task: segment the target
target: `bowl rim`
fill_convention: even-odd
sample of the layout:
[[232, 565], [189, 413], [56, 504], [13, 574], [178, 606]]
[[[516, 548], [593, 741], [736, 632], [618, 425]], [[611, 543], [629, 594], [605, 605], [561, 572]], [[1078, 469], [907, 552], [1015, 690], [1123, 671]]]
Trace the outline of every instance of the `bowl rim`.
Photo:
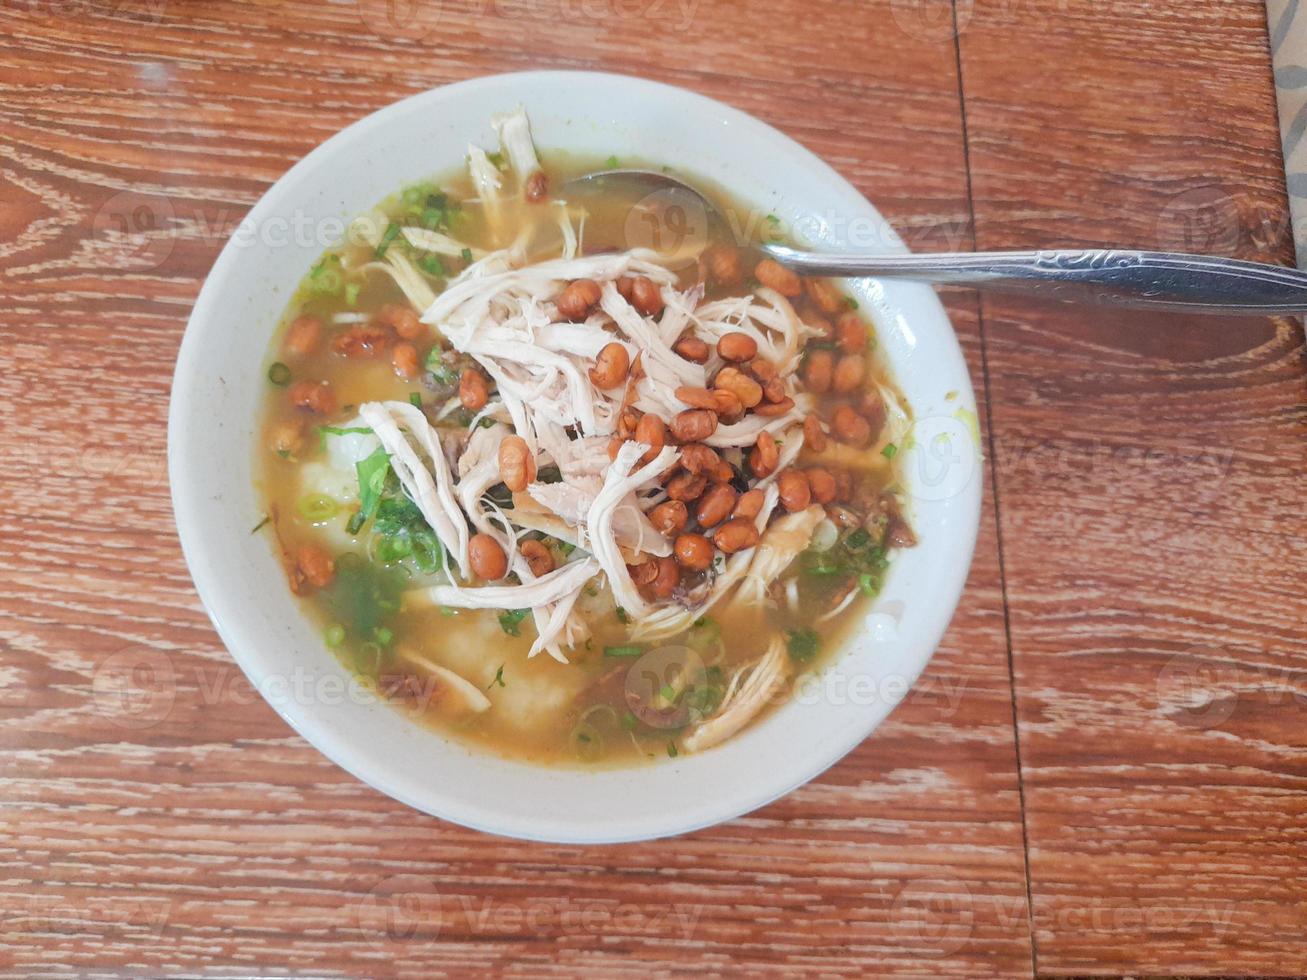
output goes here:
[[[568, 824], [526, 813], [506, 816], [500, 810], [414, 791], [412, 787], [370, 771], [360, 753], [307, 709], [264, 697], [289, 726], [327, 758], [364, 783], [420, 811], [491, 834], [520, 839], [559, 843], [612, 843], [653, 839], [687, 833], [744, 815], [779, 798], [820, 775], [871, 735], [893, 708], [820, 747], [822, 751], [784, 778], [757, 779], [752, 793], [697, 810], [680, 820], [663, 814], [623, 822], [601, 832], [587, 826], [582, 834]], [[197, 593], [224, 645], [258, 690], [265, 675], [255, 646], [258, 636], [247, 636], [237, 608], [232, 608], [228, 587], [202, 559], [203, 500], [185, 471], [185, 462], [201, 438], [187, 429], [187, 421], [194, 411], [190, 379], [200, 370], [200, 337], [235, 271], [239, 256], [229, 239], [206, 277], [186, 325], [172, 380], [168, 428], [169, 483], [179, 538]], [[880, 217], [874, 205], [833, 168], [795, 140], [753, 116], [697, 92], [640, 77], [606, 72], [547, 70], [481, 76], [429, 89], [389, 104], [343, 128], [305, 155], [265, 191], [245, 219], [255, 224], [278, 212], [280, 200], [300, 179], [336, 153], [424, 103], [457, 98], [486, 86], [589, 82], [623, 86], [658, 98], [686, 101], [715, 114], [747, 139], [751, 136], [798, 156], [819, 182], [846, 189], [861, 198], [869, 214]], [[910, 690], [935, 653], [959, 603], [972, 560], [980, 524], [983, 479], [976, 477], [958, 497], [960, 528], [956, 566], [949, 569], [936, 594], [934, 626], [927, 634], [922, 653], [904, 678]], [[975, 407], [974, 394], [961, 349], [942, 304], [930, 288], [895, 282], [889, 292], [911, 294], [949, 327], [950, 348], [933, 353], [961, 364], [958, 405]], [[907, 252], [906, 246], [886, 223], [882, 233], [886, 250]]]

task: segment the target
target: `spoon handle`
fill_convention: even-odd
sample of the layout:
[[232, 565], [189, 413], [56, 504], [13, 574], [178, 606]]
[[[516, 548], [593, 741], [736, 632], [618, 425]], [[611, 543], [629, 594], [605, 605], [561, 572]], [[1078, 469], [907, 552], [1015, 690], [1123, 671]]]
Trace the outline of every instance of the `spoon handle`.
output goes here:
[[898, 278], [1013, 292], [1075, 302], [1085, 302], [1202, 314], [1307, 314], [1307, 273], [1291, 268], [1211, 256], [1113, 249], [875, 255], [806, 252], [770, 244], [764, 250], [793, 271], [812, 275]]

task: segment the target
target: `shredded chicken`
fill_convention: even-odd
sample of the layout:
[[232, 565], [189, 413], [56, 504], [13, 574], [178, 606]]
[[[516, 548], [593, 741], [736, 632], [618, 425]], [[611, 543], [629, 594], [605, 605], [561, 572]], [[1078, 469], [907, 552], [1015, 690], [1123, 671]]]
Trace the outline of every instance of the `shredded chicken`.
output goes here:
[[564, 565], [528, 584], [516, 585], [488, 585], [475, 588], [466, 588], [454, 585], [439, 585], [407, 592], [404, 597], [406, 607], [441, 606], [456, 608], [502, 609], [521, 609], [558, 602], [576, 591], [600, 570], [599, 564], [592, 558], [585, 558]]
[[429, 675], [441, 683], [441, 689], [437, 701], [443, 710], [457, 712], [461, 711], [479, 714], [491, 708], [491, 702], [480, 689], [455, 672], [433, 661], [408, 647], [399, 647], [398, 652], [400, 657], [421, 668]]
[[[433, 290], [409, 256], [397, 249], [388, 249], [381, 261], [370, 262], [361, 268], [365, 271], [379, 270], [390, 276], [403, 292], [411, 304], [418, 310], [426, 309], [436, 298]], [[350, 226], [350, 236], [376, 249], [379, 245], [388, 222], [378, 211], [356, 219]]]
[[401, 232], [406, 240], [415, 247], [428, 252], [454, 257], [461, 257], [466, 253], [480, 259], [486, 255], [485, 251], [467, 244], [442, 233], [419, 227], [404, 227]]
[[519, 106], [513, 111], [494, 115], [491, 120], [492, 125], [500, 139], [501, 145], [508, 158], [511, 169], [518, 181], [520, 187], [541, 169], [533, 142], [528, 118], [523, 108]]
[[701, 751], [716, 745], [735, 734], [753, 719], [783, 688], [789, 674], [789, 663], [783, 640], [778, 635], [773, 637], [765, 653], [757, 660], [736, 671], [731, 680], [720, 706], [713, 716], [698, 725], [682, 742], [682, 747], [689, 752]]
[[603, 487], [596, 496], [587, 514], [585, 542], [605, 572], [616, 601], [629, 615], [638, 620], [646, 615], [650, 605], [641, 595], [630, 575], [613, 534], [613, 525], [616, 511], [623, 502], [633, 498], [634, 491], [664, 471], [679, 459], [679, 451], [672, 447], [664, 447], [652, 461], [632, 471], [639, 458], [652, 447], [631, 440], [622, 446], [606, 475]]
[[[445, 549], [463, 570], [467, 567], [468, 531], [458, 502], [454, 495], [452, 477], [437, 434], [420, 410], [404, 402], [371, 402], [360, 406], [360, 417], [373, 431], [390, 456], [391, 466], [408, 496], [413, 500]], [[424, 464], [401, 428], [401, 424], [424, 452], [430, 465]]]
[[768, 589], [808, 545], [816, 526], [825, 516], [823, 508], [817, 504], [780, 518], [764, 533], [732, 602], [761, 608], [766, 601]]

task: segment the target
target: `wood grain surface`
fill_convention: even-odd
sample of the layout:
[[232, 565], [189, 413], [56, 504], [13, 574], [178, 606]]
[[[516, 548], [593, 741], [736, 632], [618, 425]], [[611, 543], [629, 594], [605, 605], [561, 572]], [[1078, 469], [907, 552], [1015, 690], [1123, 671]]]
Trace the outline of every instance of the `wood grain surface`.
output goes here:
[[966, 597], [926, 676], [874, 737], [818, 780], [751, 816], [672, 841], [604, 848], [556, 847], [495, 839], [417, 814], [359, 784], [309, 748], [252, 690], [214, 635], [191, 587], [173, 529], [164, 464], [170, 372], [190, 304], [227, 235], [263, 190], [302, 154], [342, 126], [404, 95], [473, 75], [540, 66], [624, 71], [684, 85], [752, 112], [809, 146], [856, 183], [919, 249], [1118, 242], [1290, 259], [1263, 9], [1259, 1], [867, 0], [855, 6], [780, 0], [342, 0], [338, 3], [10, 0], [0, 10], [0, 391], [5, 407], [0, 451], [0, 972], [31, 973], [407, 976], [473, 973], [642, 976], [680, 972], [995, 977], [1118, 972], [1284, 974], [1306, 973], [1307, 598], [1307, 413], [1301, 328], [1287, 321], [1189, 321], [946, 296], [982, 398], [992, 487]]
[[[1301, 323], [1039, 307], [986, 296], [982, 304], [1001, 539], [1014, 669], [1036, 961], [1040, 972], [1307, 974], [1307, 492], [1307, 398]], [[1293, 263], [1261, 3], [1083, 4], [1027, 0], [1018, 12], [978, 4], [961, 42], [971, 182], [978, 248], [1131, 243]]]

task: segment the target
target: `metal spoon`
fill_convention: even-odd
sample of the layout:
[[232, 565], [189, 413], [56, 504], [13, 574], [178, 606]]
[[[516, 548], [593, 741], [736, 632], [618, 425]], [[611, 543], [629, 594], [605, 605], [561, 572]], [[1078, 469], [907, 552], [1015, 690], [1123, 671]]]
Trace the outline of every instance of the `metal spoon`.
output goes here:
[[[1010, 292], [1074, 302], [1084, 302], [1198, 314], [1235, 314], [1278, 315], [1307, 313], [1307, 273], [1292, 268], [1214, 256], [1124, 249], [1064, 249], [1029, 251], [904, 254], [816, 253], [768, 243], [761, 249], [783, 265], [799, 273], [820, 276], [895, 278]], [[620, 168], [586, 175], [564, 184], [564, 191], [600, 182], [605, 189], [622, 185], [647, 194], [671, 189], [695, 198], [710, 221], [725, 221], [720, 211], [694, 187], [665, 172]]]

